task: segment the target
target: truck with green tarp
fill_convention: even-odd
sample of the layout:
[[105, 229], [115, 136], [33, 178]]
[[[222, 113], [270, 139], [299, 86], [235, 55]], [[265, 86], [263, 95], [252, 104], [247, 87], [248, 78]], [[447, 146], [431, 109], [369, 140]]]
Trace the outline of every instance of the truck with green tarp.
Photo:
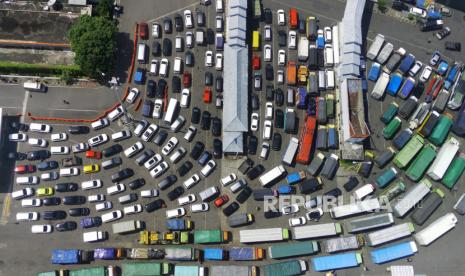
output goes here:
[[460, 177], [465, 169], [465, 155], [461, 152], [451, 163], [446, 172], [441, 182], [443, 185], [450, 189], [453, 188], [453, 187]]
[[194, 243], [197, 244], [223, 243], [229, 241], [229, 234], [227, 231], [223, 231], [218, 229], [213, 229], [215, 230], [195, 230], [194, 233]]
[[282, 276], [299, 275], [303, 274], [303, 272], [307, 271], [307, 265], [305, 261], [303, 260], [291, 260], [293, 261], [288, 261], [268, 264], [261, 267], [261, 271], [262, 271], [264, 276]]
[[453, 121], [450, 114], [443, 114], [434, 128], [431, 134], [428, 138], [434, 145], [439, 146], [443, 144], [453, 124]]
[[402, 168], [406, 167], [415, 156], [422, 148], [424, 144], [424, 139], [419, 135], [414, 135], [407, 144], [403, 147], [401, 151], [397, 153], [393, 161], [394, 164], [398, 167], [402, 169]]
[[55, 270], [53, 271], [43, 272], [39, 272], [35, 275], [38, 276], [55, 276], [66, 275], [66, 272], [64, 272], [68, 270]]
[[272, 245], [268, 247], [268, 256], [273, 259], [287, 258], [299, 256], [310, 255], [318, 252], [319, 248], [317, 241], [305, 241], [303, 242], [284, 243], [280, 244]]
[[401, 119], [400, 118], [396, 116], [395, 118], [391, 120], [383, 130], [383, 135], [385, 139], [391, 139], [399, 129], [402, 123]]
[[437, 154], [436, 149], [436, 147], [431, 144], [429, 144], [424, 147], [423, 148], [413, 161], [406, 171], [406, 176], [411, 180], [417, 182], [423, 175], [427, 169], [433, 161]]
[[143, 263], [125, 263], [121, 264], [121, 276], [158, 276], [171, 274], [173, 271], [173, 265], [169, 263], [164, 263], [147, 262]]
[[102, 266], [100, 267], [87, 268], [72, 270], [70, 270], [68, 275], [71, 276], [106, 276], [106, 268]]

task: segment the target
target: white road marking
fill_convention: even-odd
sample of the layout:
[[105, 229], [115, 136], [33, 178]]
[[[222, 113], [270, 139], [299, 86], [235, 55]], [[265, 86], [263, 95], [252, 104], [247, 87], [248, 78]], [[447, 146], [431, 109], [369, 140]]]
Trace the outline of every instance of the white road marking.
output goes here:
[[21, 106], [15, 106], [17, 107], [13, 106], [0, 106], [1, 108], [6, 109], [23, 109], [23, 107]]
[[22, 115], [20, 120], [22, 124], [23, 122], [24, 124], [25, 116], [26, 116], [27, 104], [29, 99], [30, 91], [29, 93], [28, 89], [24, 95], [23, 103], [22, 108]]
[[71, 109], [67, 108], [69, 109], [63, 108], [65, 109], [49, 109], [47, 110], [54, 111], [64, 111], [81, 112], [94, 112], [98, 113], [102, 111], [100, 110], [95, 110], [79, 109]]
[[198, 0], [197, 2], [196, 0], [195, 2], [184, 7], [167, 13], [158, 17], [147, 21], [147, 23], [150, 23], [158, 20], [164, 17], [166, 17], [173, 14], [178, 13], [191, 7], [193, 7], [199, 4]]
[[[313, 10], [306, 9], [302, 8], [299, 8], [299, 10], [312, 14], [316, 15], [323, 18], [333, 21], [338, 22], [342, 19], [339, 18], [332, 18], [319, 13]], [[281, 1], [276, 0], [272, 0], [270, 1], [280, 5], [290, 8], [295, 8], [295, 6], [288, 4], [286, 4]]]

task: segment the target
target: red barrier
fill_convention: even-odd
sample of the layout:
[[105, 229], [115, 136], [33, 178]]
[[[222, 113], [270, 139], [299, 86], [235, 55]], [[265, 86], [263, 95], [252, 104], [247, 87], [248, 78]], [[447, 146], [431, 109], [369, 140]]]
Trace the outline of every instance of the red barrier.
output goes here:
[[128, 83], [131, 83], [132, 81], [133, 74], [134, 68], [135, 59], [137, 50], [138, 37], [139, 29], [139, 25], [140, 24], [136, 23], [134, 34], [133, 51], [132, 56], [130, 69], [129, 70]]

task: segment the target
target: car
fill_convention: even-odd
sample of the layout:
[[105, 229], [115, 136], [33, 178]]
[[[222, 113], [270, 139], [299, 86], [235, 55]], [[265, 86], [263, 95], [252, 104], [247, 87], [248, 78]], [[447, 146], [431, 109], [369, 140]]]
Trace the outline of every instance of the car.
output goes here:
[[183, 83], [184, 87], [188, 88], [189, 87], [191, 86], [192, 77], [190, 73], [186, 71], [184, 71], [183, 76]]
[[67, 146], [53, 146], [49, 148], [51, 149], [50, 150], [51, 154], [56, 155], [65, 155], [70, 153], [70, 148]]
[[212, 154], [210, 152], [206, 151], [200, 156], [200, 158], [196, 161], [200, 164], [199, 165], [203, 166], [212, 158]]
[[278, 66], [285, 66], [286, 62], [286, 54], [284, 49], [280, 49], [278, 52]]
[[124, 184], [118, 183], [120, 184], [116, 184], [107, 188], [107, 194], [112, 195], [120, 193], [125, 191], [125, 189], [126, 189]]
[[56, 184], [54, 189], [55, 189], [56, 192], [70, 192], [77, 191], [78, 189], [78, 185], [75, 183], [60, 183]]
[[172, 32], [172, 22], [170, 18], [165, 18], [163, 21], [163, 28], [165, 33], [167, 34], [171, 34]]
[[126, 98], [126, 102], [130, 104], [134, 102], [139, 95], [140, 93], [138, 89], [134, 87], [133, 89], [132, 87]]
[[280, 47], [284, 47], [286, 46], [287, 38], [287, 33], [285, 31], [281, 30], [279, 30], [278, 33], [278, 44]]
[[247, 182], [243, 179], [239, 179], [237, 182], [230, 186], [230, 188], [231, 192], [235, 193], [237, 192], [247, 185]]
[[74, 195], [72, 196], [67, 196], [63, 197], [62, 202], [65, 205], [78, 205], [83, 204], [86, 202], [86, 198], [87, 197], [78, 195]]
[[262, 145], [261, 151], [259, 157], [262, 159], [266, 160], [269, 154], [269, 151], [270, 147], [269, 143], [265, 142], [263, 142]]
[[263, 173], [264, 173], [265, 169], [263, 165], [259, 164], [256, 165], [256, 166], [251, 169], [247, 172], [247, 176], [250, 180], [254, 180], [255, 179]]
[[185, 161], [177, 170], [177, 171], [181, 177], [185, 175], [192, 169], [193, 165], [190, 161]]
[[172, 52], [172, 44], [170, 39], [168, 38], [164, 38], [162, 44], [162, 52], [165, 57], [170, 56], [171, 56]]
[[264, 30], [264, 40], [267, 41], [271, 41], [272, 39], [272, 29], [270, 25], [265, 25]]
[[138, 189], [139, 188], [145, 185], [145, 180], [143, 178], [140, 178], [136, 179], [128, 183], [128, 187], [132, 190]]
[[222, 141], [219, 139], [215, 138], [213, 141], [213, 154], [214, 158], [221, 158], [222, 156]]
[[168, 163], [165, 161], [163, 161], [155, 167], [150, 171], [150, 174], [152, 178], [156, 178], [163, 174], [169, 167]]
[[297, 48], [297, 35], [295, 31], [289, 31], [288, 40], [288, 48], [294, 50]]
[[51, 154], [50, 151], [46, 150], [39, 150], [35, 151], [31, 151], [27, 153], [27, 159], [28, 161], [43, 160], [49, 158]]
[[249, 198], [252, 193], [252, 189], [250, 187], [246, 186], [241, 191], [236, 197], [236, 201], [240, 203], [243, 203]]
[[259, 126], [259, 114], [255, 112], [253, 114], [252, 112], [251, 119], [251, 131], [257, 131]]
[[205, 87], [203, 95], [203, 102], [206, 103], [211, 103], [212, 99], [212, 92], [210, 88], [209, 87]]
[[28, 140], [28, 138], [27, 134], [21, 133], [12, 133], [14, 134], [9, 134], [9, 141], [14, 142], [24, 142]]
[[278, 87], [275, 91], [275, 101], [277, 106], [282, 106], [284, 103], [284, 92], [279, 88]]
[[119, 131], [112, 134], [111, 137], [114, 142], [118, 142], [123, 140], [128, 139], [132, 136], [131, 131], [127, 130], [121, 130], [123, 131]]
[[[193, 48], [194, 42], [194, 36], [192, 32], [188, 31], [187, 33], [186, 31], [185, 39], [186, 47], [189, 48]], [[188, 65], [187, 58], [187, 51], [186, 54], [186, 65]], [[192, 55], [192, 54], [190, 51], [189, 53]], [[192, 65], [191, 63], [190, 65]]]
[[205, 54], [205, 66], [208, 67], [212, 67], [213, 65], [213, 55], [212, 51], [206, 51]]
[[209, 210], [209, 206], [208, 203], [197, 203], [199, 204], [194, 204], [190, 206], [190, 209], [192, 213], [203, 212], [207, 212]]
[[41, 215], [42, 219], [47, 220], [59, 220], [67, 218], [65, 217], [67, 216], [65, 211], [60, 210], [56, 210], [54, 211], [44, 211]]
[[[161, 76], [165, 78], [168, 76], [169, 68], [169, 62], [167, 58], [163, 58], [162, 60], [161, 58], [160, 68], [159, 72], [160, 76]], [[158, 89], [159, 93], [164, 93], [164, 90]], [[157, 88], [160, 88], [160, 80], [159, 83], [159, 87]]]
[[151, 189], [149, 190], [144, 190], [140, 191], [140, 194], [141, 198], [151, 198], [159, 196], [159, 191], [156, 189]]
[[53, 142], [57, 142], [66, 141], [68, 138], [68, 134], [64, 133], [53, 133], [55, 134], [51, 134], [51, 141]]
[[276, 151], [280, 151], [281, 150], [282, 138], [281, 134], [277, 133], [274, 133], [273, 135], [272, 144], [272, 150]]
[[84, 208], [80, 207], [82, 208], [72, 208], [68, 210], [68, 214], [73, 217], [82, 216], [86, 216], [90, 214], [90, 209], [88, 208]]
[[194, 174], [189, 178], [184, 181], [183, 184], [186, 189], [190, 189], [192, 187], [200, 181], [200, 178], [198, 174]]
[[324, 30], [324, 35], [325, 43], [329, 44], [332, 43], [332, 31], [331, 27], [324, 27], [323, 32]]
[[143, 211], [143, 208], [141, 204], [135, 204], [135, 205], [124, 207], [123, 210], [124, 214], [127, 215], [139, 213]]
[[165, 203], [162, 199], [158, 199], [156, 200], [151, 202], [145, 205], [144, 208], [146, 212], [150, 213], [161, 208], [166, 207]]
[[260, 73], [255, 73], [254, 76], [254, 88], [256, 91], [260, 91], [262, 88], [262, 77]]
[[86, 152], [86, 158], [93, 159], [101, 159], [101, 153], [100, 151], [88, 150]]
[[421, 82], [426, 83], [429, 79], [432, 73], [432, 68], [429, 66], [425, 66], [425, 67], [422, 72], [419, 79], [420, 79]]
[[117, 211], [114, 211], [101, 215], [102, 222], [105, 223], [114, 221], [119, 219], [123, 217], [123, 215], [122, 211], [118, 210], [115, 210]]
[[215, 18], [215, 28], [217, 32], [222, 32], [224, 27], [223, 17], [221, 15], [217, 15]]
[[49, 198], [44, 198], [42, 201], [43, 206], [55, 206], [61, 204], [61, 199], [57, 197], [47, 197]]
[[289, 219], [289, 223], [290, 227], [301, 226], [301, 225], [305, 225], [307, 221], [305, 217], [301, 216], [303, 217], [291, 218]]
[[181, 146], [182, 147], [180, 147], [172, 153], [170, 157], [169, 156], [170, 161], [174, 163], [175, 164], [179, 162], [179, 161], [186, 153], [187, 152], [185, 148]]
[[140, 39], [145, 40], [149, 39], [148, 38], [148, 24], [145, 22], [140, 22], [139, 25], [139, 31]]
[[89, 149], [89, 145], [86, 143], [79, 143], [77, 144], [72, 146], [72, 152], [75, 153], [79, 153], [85, 151], [87, 151]]
[[137, 198], [137, 193], [131, 193], [119, 197], [118, 200], [120, 204], [127, 204], [131, 203], [135, 201], [137, 201], [138, 197]]
[[190, 93], [189, 89], [185, 88], [184, 88], [181, 93], [181, 97], [180, 104], [181, 107], [187, 108], [189, 107], [190, 97]]
[[229, 197], [226, 195], [223, 195], [219, 196], [216, 200], [215, 198], [214, 205], [219, 208], [220, 207], [225, 204], [229, 201]]
[[445, 49], [453, 51], [461, 51], [461, 44], [460, 42], [446, 41], [445, 44]]
[[449, 27], [444, 27], [444, 28], [436, 33], [435, 34], [436, 38], [440, 40], [441, 40], [450, 34], [450, 32], [451, 32]]
[[29, 126], [26, 124], [14, 121], [10, 123], [10, 127], [14, 130], [19, 131], [24, 131], [24, 132], [29, 130]]
[[178, 198], [184, 193], [184, 188], [183, 188], [180, 186], [178, 186], [167, 194], [168, 197], [170, 201], [176, 200]]
[[248, 147], [248, 154], [249, 154], [253, 155], [257, 153], [256, 152], [258, 144], [258, 140], [256, 136], [250, 135], [252, 136], [249, 136], [248, 144], [247, 149]]
[[[190, 51], [186, 51], [185, 56], [185, 65], [188, 67], [193, 67], [195, 62], [193, 53]], [[188, 41], [189, 37], [187, 35], [186, 40], [186, 46], [189, 48], [193, 48], [188, 46], [190, 46], [190, 44], [188, 44], [189, 40]]]
[[223, 55], [220, 53], [219, 53], [215, 55], [215, 69], [219, 71], [223, 70]]
[[16, 215], [16, 220], [19, 221], [34, 221], [39, 219], [39, 213], [37, 212], [18, 212]]
[[259, 110], [260, 105], [259, 104], [259, 99], [257, 95], [253, 94], [251, 97], [251, 104], [252, 110]]
[[268, 119], [272, 119], [273, 117], [273, 112], [274, 114], [273, 109], [274, 111], [273, 107], [273, 103], [271, 102], [267, 102], [266, 105], [265, 114], [265, 118]]
[[428, 13], [424, 10], [416, 7], [412, 7], [409, 9], [409, 13], [415, 15], [413, 16], [418, 16], [422, 18], [426, 18], [427, 14]]
[[434, 51], [430, 60], [430, 62], [429, 62], [431, 66], [436, 66], [439, 62], [441, 58], [441, 56], [440, 52], [436, 50], [437, 51]]
[[96, 194], [94, 195], [90, 195], [87, 197], [87, 201], [90, 203], [101, 202], [105, 201], [105, 195], [101, 194]]
[[107, 201], [105, 202], [99, 203], [95, 205], [96, 212], [97, 211], [99, 212], [111, 209], [113, 206], [112, 202], [111, 201]]
[[255, 70], [260, 70], [261, 65], [260, 58], [259, 56], [255, 55], [254, 55], [252, 59], [252, 69]]
[[202, 114], [201, 125], [201, 129], [205, 130], [209, 130], [210, 129], [211, 119], [211, 114], [207, 111], [203, 111]]
[[163, 146], [162, 153], [165, 155], [169, 155], [171, 153], [178, 143], [178, 139], [177, 138], [173, 136], [173, 138], [172, 136], [164, 147]]
[[182, 207], [178, 208], [169, 210], [166, 211], [166, 215], [167, 219], [178, 218], [184, 216], [186, 213], [185, 209]]
[[205, 79], [204, 83], [206, 86], [210, 86], [213, 85], [213, 74], [211, 72], [207, 71], [205, 73]]
[[161, 129], [155, 136], [153, 140], [153, 141], [157, 146], [161, 146], [164, 142], [168, 136], [168, 134], [165, 130]]
[[94, 179], [94, 180], [85, 181], [81, 183], [81, 187], [83, 190], [87, 190], [94, 189], [102, 187], [103, 183], [102, 181], [98, 179]]
[[145, 151], [136, 158], [135, 163], [140, 166], [141, 166], [145, 163], [156, 154], [155, 153], [153, 150], [149, 149]]
[[265, 69], [265, 76], [266, 80], [272, 80], [274, 79], [274, 75], [273, 66], [270, 64], [266, 64]]
[[196, 13], [197, 25], [200, 27], [204, 27], [205, 25], [205, 14], [201, 11], [198, 10]]
[[89, 133], [89, 127], [85, 126], [70, 126], [68, 129], [68, 133], [73, 134], [85, 134]]
[[9, 153], [8, 153], [7, 157], [9, 158], [7, 159], [14, 160], [23, 160], [27, 159], [27, 154], [19, 152], [11, 152]]
[[215, 137], [217, 137], [221, 135], [221, 120], [219, 118], [215, 117], [211, 119], [212, 129], [212, 135]]
[[278, 25], [283, 26], [286, 24], [285, 15], [285, 13], [283, 9], [279, 9], [277, 12], [277, 15]]
[[15, 167], [14, 172], [17, 174], [21, 174], [32, 173], [36, 171], [36, 166], [32, 165], [19, 165]]
[[186, 28], [193, 28], [193, 23], [192, 12], [189, 10], [185, 10], [184, 13], [184, 21]]
[[[181, 36], [176, 36], [175, 39], [175, 46], [176, 52], [182, 52], [184, 50], [184, 46], [183, 37]], [[177, 59], [182, 60], [180, 57], [176, 57], [175, 60], [176, 61]]]
[[143, 144], [139, 141], [138, 141], [130, 147], [125, 150], [124, 152], [125, 156], [129, 158], [135, 155], [139, 152], [144, 149], [144, 148]]
[[271, 62], [272, 60], [272, 49], [271, 45], [267, 44], [265, 45], [264, 46], [264, 60], [267, 62]]
[[449, 65], [445, 60], [441, 60], [441, 61], [438, 66], [437, 70], [437, 74], [442, 75], [440, 76], [444, 76], [447, 72], [449, 67]]
[[313, 209], [309, 212], [306, 215], [308, 221], [318, 221], [321, 217], [323, 214], [323, 209], [321, 208], [317, 208]]
[[58, 172], [54, 171], [50, 172], [49, 172], [41, 174], [40, 179], [41, 177], [41, 180], [47, 181], [51, 181], [55, 180], [59, 178], [59, 176]]
[[190, 155], [192, 159], [197, 160], [199, 158], [203, 151], [205, 147], [203, 143], [199, 141], [197, 141], [191, 151]]
[[84, 173], [86, 174], [95, 173], [100, 171], [100, 166], [97, 164], [88, 164], [90, 165], [85, 165], [83, 168]]
[[189, 195], [182, 197], [178, 198], [178, 204], [181, 206], [186, 205], [192, 203], [196, 201], [196, 196], [193, 194], [189, 194]]
[[160, 23], [155, 22], [153, 23], [152, 24], [152, 37], [155, 38], [160, 38], [162, 34], [161, 28], [159, 24]]
[[154, 105], [152, 117], [157, 119], [161, 118], [161, 117], [163, 110], [163, 100], [161, 99], [156, 99]]
[[181, 15], [180, 14], [176, 14], [174, 18], [175, 25], [175, 29], [178, 33], [179, 32], [183, 31], [183, 19]]
[[411, 77], [415, 77], [417, 73], [418, 73], [423, 66], [423, 63], [419, 61], [416, 61], [415, 63], [409, 71], [408, 73]]
[[55, 229], [60, 232], [72, 231], [76, 229], [77, 227], [77, 223], [73, 221], [68, 221], [60, 223], [59, 223], [55, 225]]
[[99, 135], [98, 135], [89, 139], [88, 142], [89, 146], [91, 147], [95, 147], [104, 143], [108, 141], [108, 135], [106, 134], [101, 134]]
[[234, 173], [230, 173], [230, 174], [222, 178], [221, 177], [220, 183], [223, 185], [221, 186], [226, 186], [230, 184], [236, 180], [237, 178], [236, 174]]
[[159, 128], [159, 126], [153, 123], [148, 126], [148, 127], [144, 132], [141, 137], [143, 141], [148, 142], [155, 134], [158, 130]]
[[271, 140], [272, 138], [272, 121], [270, 120], [265, 120], [264, 125], [262, 137], [265, 140]]
[[31, 123], [29, 126], [29, 131], [33, 132], [46, 133], [50, 133], [52, 131], [52, 127], [50, 125], [44, 124], [35, 123]]
[[176, 175], [170, 175], [158, 183], [158, 187], [162, 190], [164, 190], [171, 186], [172, 185], [177, 181], [177, 179]]
[[198, 124], [200, 122], [201, 112], [199, 108], [197, 107], [193, 107], [191, 114], [191, 123], [196, 124]]
[[216, 162], [213, 160], [209, 160], [201, 170], [200, 173], [205, 177], [207, 177], [213, 171], [216, 166]]
[[154, 41], [152, 44], [152, 49], [151, 51], [153, 56], [161, 56], [162, 48], [159, 42], [158, 41]]
[[53, 226], [49, 224], [46, 224], [42, 225], [32, 225], [31, 228], [31, 232], [35, 234], [44, 234], [51, 233], [53, 230]]
[[48, 142], [44, 139], [33, 138], [29, 138], [28, 140], [28, 144], [32, 145], [30, 146], [40, 147], [44, 148], [48, 146]]
[[116, 173], [112, 175], [111, 174], [111, 179], [113, 183], [116, 183], [128, 178], [134, 175], [134, 171], [133, 170], [129, 168], [125, 168]]
[[299, 207], [298, 204], [294, 204], [286, 206], [285, 206], [281, 208], [281, 212], [283, 215], [287, 215], [295, 213], [299, 211]]
[[240, 206], [239, 205], [237, 202], [232, 202], [232, 203], [228, 205], [228, 206], [223, 209], [223, 213], [224, 215], [229, 217], [231, 215], [238, 210]]
[[173, 123], [171, 124], [170, 129], [175, 133], [177, 133], [184, 124], [186, 120], [183, 116], [179, 115]]

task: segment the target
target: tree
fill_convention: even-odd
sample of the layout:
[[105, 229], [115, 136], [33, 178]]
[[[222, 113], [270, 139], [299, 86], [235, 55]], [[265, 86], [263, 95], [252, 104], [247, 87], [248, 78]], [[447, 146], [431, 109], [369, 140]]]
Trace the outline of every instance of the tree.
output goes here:
[[86, 15], [80, 17], [78, 21], [72, 26], [68, 34], [72, 49], [75, 53], [75, 63], [80, 66], [82, 72], [86, 75], [93, 78], [100, 79], [102, 73], [108, 75], [112, 68], [114, 59], [114, 55], [116, 47], [116, 40], [117, 28], [115, 24], [112, 20], [102, 17], [91, 17]]
[[385, 11], [387, 7], [387, 3], [386, 0], [379, 0], [377, 1], [378, 7], [378, 9], [383, 12]]
[[113, 1], [111, 0], [100, 0], [95, 9], [96, 12], [98, 16], [101, 16], [106, 18], [111, 19], [113, 14]]

